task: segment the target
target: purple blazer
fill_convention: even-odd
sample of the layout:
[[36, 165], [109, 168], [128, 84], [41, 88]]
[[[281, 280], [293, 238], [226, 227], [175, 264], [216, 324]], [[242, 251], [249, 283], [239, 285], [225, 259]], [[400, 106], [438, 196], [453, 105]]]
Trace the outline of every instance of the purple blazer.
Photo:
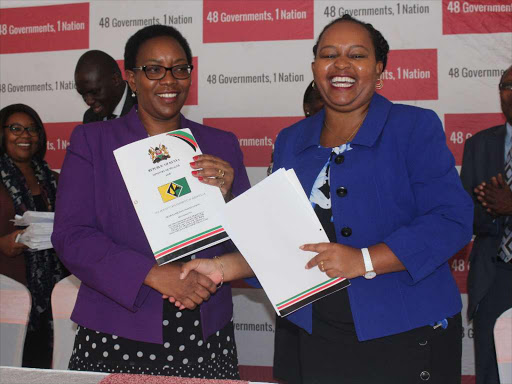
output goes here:
[[[52, 242], [60, 258], [68, 269], [82, 281], [71, 319], [80, 325], [94, 330], [145, 342], [162, 343], [162, 314], [163, 304], [161, 294], [143, 283], [155, 260], [132, 203], [113, 154], [114, 149], [147, 137], [147, 132], [138, 117], [135, 106], [129, 114], [117, 119], [80, 125], [74, 129], [61, 172], [57, 197], [55, 222]], [[232, 189], [234, 195], [240, 194], [250, 187], [238, 141], [234, 134], [193, 122], [181, 116], [181, 127], [190, 128], [203, 153], [217, 156], [230, 163], [236, 173]], [[205, 338], [220, 329], [232, 319], [232, 300], [230, 284], [225, 285], [200, 306], [203, 334]], [[197, 253], [196, 257], [209, 258], [234, 250], [232, 242], [228, 241]]]

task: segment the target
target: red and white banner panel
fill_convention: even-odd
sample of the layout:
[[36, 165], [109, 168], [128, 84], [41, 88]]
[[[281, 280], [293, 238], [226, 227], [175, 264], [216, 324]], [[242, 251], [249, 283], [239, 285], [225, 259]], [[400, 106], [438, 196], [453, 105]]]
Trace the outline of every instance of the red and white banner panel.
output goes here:
[[[348, 1], [280, 0], [114, 1], [1, 0], [0, 9], [0, 107], [15, 103], [25, 103], [37, 110], [45, 123], [48, 136], [47, 160], [53, 169], [60, 169], [72, 129], [80, 122], [87, 107], [78, 94], [74, 82], [74, 68], [79, 57], [89, 49], [103, 50], [115, 58], [123, 70], [124, 45], [130, 36], [144, 26], [156, 24], [172, 25], [180, 30], [189, 41], [194, 57], [193, 85], [183, 113], [191, 119], [233, 132], [238, 136], [251, 182], [256, 183], [265, 177], [272, 146], [279, 131], [302, 118], [302, 100], [304, 91], [311, 80], [312, 48], [321, 29], [333, 19], [347, 14], [373, 24], [387, 39], [391, 48], [387, 69], [383, 75], [384, 86], [380, 93], [394, 102], [410, 104], [435, 110], [445, 125], [447, 142], [460, 167], [465, 140], [476, 132], [503, 122], [499, 100], [498, 83], [504, 69], [512, 64], [512, 2], [508, 0], [354, 0]], [[242, 375], [245, 379], [272, 381], [271, 371], [275, 326], [274, 313], [263, 292], [239, 283], [235, 291], [235, 318], [238, 349]], [[463, 383], [474, 383], [474, 364], [471, 325], [464, 319]], [[451, 258], [450, 264], [466, 304], [469, 246]]]

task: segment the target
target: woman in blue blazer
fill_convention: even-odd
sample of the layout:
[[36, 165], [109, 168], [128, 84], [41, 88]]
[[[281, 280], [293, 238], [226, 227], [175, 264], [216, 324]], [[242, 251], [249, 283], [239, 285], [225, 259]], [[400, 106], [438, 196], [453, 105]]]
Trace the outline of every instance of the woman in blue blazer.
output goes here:
[[[380, 76], [385, 69], [389, 47], [383, 36], [370, 25], [346, 15], [324, 27], [313, 50], [315, 56], [312, 66], [315, 85], [326, 104], [322, 111], [283, 130], [275, 142], [274, 168], [294, 169], [330, 239], [329, 243], [303, 245], [302, 249], [316, 253], [306, 268], [318, 268], [330, 277], [341, 276], [351, 279], [351, 286], [315, 302], [286, 317], [300, 328], [296, 342], [283, 345], [276, 343], [276, 356], [287, 356], [287, 363], [275, 361], [275, 376], [287, 382], [332, 383], [461, 383], [461, 297], [446, 261], [472, 239], [473, 203], [462, 187], [439, 119], [433, 111], [405, 105], [394, 104], [374, 92], [381, 84]], [[225, 280], [249, 273], [241, 258], [231, 255], [224, 258]], [[204, 261], [193, 261], [189, 267], [206, 268]], [[219, 262], [211, 261], [212, 269]]]

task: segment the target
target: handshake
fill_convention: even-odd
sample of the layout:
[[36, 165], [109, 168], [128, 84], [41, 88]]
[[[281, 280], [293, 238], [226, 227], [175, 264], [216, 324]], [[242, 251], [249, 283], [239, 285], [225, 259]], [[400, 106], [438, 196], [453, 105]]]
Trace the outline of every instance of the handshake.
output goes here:
[[[220, 258], [216, 257], [212, 259], [194, 259], [186, 263], [174, 262], [159, 266], [155, 264], [151, 269], [146, 277], [144, 283], [162, 294], [163, 299], [168, 300], [181, 309], [194, 309], [203, 302], [208, 300], [222, 285], [224, 281], [225, 275], [224, 265]], [[226, 262], [240, 260], [241, 256], [239, 253], [226, 254], [221, 257]]]
[[483, 182], [473, 189], [478, 200], [488, 213], [495, 217], [504, 216], [512, 216], [512, 190], [505, 180], [501, 173], [496, 176], [491, 178], [490, 182]]

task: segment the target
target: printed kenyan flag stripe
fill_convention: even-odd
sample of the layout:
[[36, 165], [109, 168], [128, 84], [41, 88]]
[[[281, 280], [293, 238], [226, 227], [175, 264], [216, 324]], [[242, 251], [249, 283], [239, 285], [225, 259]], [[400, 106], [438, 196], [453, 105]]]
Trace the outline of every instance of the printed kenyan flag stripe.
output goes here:
[[317, 300], [342, 289], [350, 285], [349, 280], [345, 279], [340, 282], [336, 284], [330, 286], [325, 289], [318, 292], [305, 298], [305, 299], [298, 301], [280, 310], [279, 311], [280, 316], [286, 316], [291, 313], [303, 307], [312, 303]]
[[199, 241], [192, 244], [179, 249], [171, 253], [169, 253], [157, 259], [157, 264], [162, 265], [180, 258], [186, 255], [189, 255], [206, 247], [210, 245], [215, 243], [219, 243], [229, 239], [229, 238], [226, 232], [221, 232], [217, 234]]
[[198, 146], [198, 145], [194, 137], [194, 136], [183, 131], [176, 131], [166, 134], [180, 139], [184, 141], [192, 147], [194, 151], [196, 151]]
[[324, 290], [331, 286], [340, 282], [345, 279], [340, 277], [338, 278], [333, 278], [315, 286], [292, 297], [284, 301], [277, 304], [277, 308], [280, 310], [285, 308], [293, 304], [298, 301], [302, 300], [316, 293]]
[[173, 244], [154, 253], [155, 258], [158, 258], [176, 250], [186, 246], [194, 243], [205, 238], [209, 237], [221, 232], [224, 232], [224, 228], [222, 226], [218, 226], [213, 228], [185, 239], [183, 241]]

